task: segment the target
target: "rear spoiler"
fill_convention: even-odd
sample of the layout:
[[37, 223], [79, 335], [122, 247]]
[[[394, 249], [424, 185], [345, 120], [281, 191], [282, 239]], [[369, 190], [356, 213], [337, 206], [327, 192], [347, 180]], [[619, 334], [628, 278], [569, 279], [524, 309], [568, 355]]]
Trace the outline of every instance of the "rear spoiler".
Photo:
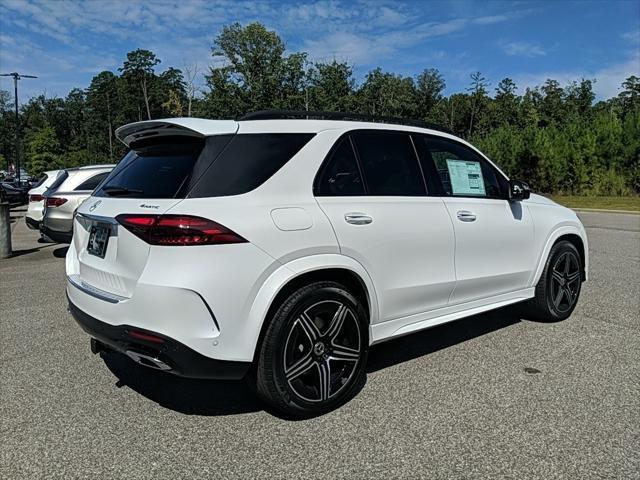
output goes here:
[[137, 140], [153, 136], [174, 136], [179, 135], [201, 137], [223, 134], [232, 134], [236, 133], [239, 127], [238, 123], [233, 120], [210, 120], [206, 119], [183, 117], [185, 118], [176, 118], [153, 120], [131, 123], [118, 128], [115, 132], [116, 137], [128, 147], [133, 142]]

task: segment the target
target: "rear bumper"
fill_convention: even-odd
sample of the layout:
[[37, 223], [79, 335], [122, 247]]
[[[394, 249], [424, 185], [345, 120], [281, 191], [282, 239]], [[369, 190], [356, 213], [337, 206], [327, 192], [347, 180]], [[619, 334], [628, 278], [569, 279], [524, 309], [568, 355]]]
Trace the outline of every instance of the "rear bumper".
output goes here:
[[66, 232], [64, 231], [59, 231], [53, 230], [42, 223], [41, 222], [40, 227], [41, 233], [48, 237], [55, 242], [62, 243], [71, 243], [73, 236], [73, 231]]
[[[85, 313], [69, 300], [69, 307], [71, 314], [84, 331], [104, 345], [111, 349], [126, 355], [143, 365], [162, 370], [183, 377], [213, 379], [242, 379], [251, 367], [251, 362], [241, 362], [211, 359], [193, 350], [180, 342], [159, 333], [125, 325], [114, 326], [101, 321]], [[145, 333], [162, 339], [162, 344], [130, 336], [131, 331]], [[161, 369], [156, 365], [162, 365]]]

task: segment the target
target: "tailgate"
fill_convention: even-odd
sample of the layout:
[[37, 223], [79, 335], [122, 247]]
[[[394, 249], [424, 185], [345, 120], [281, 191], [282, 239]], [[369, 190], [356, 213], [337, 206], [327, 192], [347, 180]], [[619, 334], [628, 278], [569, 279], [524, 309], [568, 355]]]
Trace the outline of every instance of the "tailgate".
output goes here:
[[144, 202], [138, 199], [101, 199], [93, 197], [86, 201], [78, 210], [74, 223], [73, 245], [77, 254], [78, 266], [75, 280], [109, 293], [127, 298], [131, 296], [147, 262], [150, 246], [145, 242], [118, 224], [115, 218], [118, 214], [127, 213], [161, 214], [181, 201], [177, 199], [155, 199]]

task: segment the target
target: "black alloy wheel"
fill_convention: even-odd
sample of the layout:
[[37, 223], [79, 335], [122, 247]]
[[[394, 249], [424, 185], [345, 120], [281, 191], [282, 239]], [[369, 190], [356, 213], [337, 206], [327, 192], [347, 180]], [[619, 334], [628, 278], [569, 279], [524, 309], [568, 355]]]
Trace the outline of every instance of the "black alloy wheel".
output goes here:
[[351, 309], [342, 302], [334, 300], [323, 300], [305, 309], [293, 323], [285, 344], [283, 358], [284, 370], [288, 385], [292, 392], [304, 400], [310, 402], [320, 402], [329, 400], [340, 393], [353, 377], [362, 349], [359, 323]]
[[283, 301], [269, 321], [259, 352], [255, 373], [255, 384], [258, 394], [273, 407], [289, 416], [309, 417], [328, 412], [351, 399], [364, 384], [366, 363], [369, 345], [369, 328], [367, 314], [361, 302], [341, 284], [330, 281], [319, 281], [300, 288]]
[[566, 319], [570, 316], [577, 304], [581, 289], [583, 278], [583, 267], [581, 257], [576, 247], [569, 241], [561, 240], [552, 247], [539, 281], [535, 289], [535, 296], [523, 305], [522, 312], [525, 318], [543, 321], [557, 321]]
[[549, 285], [549, 299], [553, 304], [554, 308], [560, 313], [565, 313], [574, 307], [580, 289], [581, 275], [580, 261], [577, 255], [571, 251], [566, 251], [556, 258], [552, 267]]

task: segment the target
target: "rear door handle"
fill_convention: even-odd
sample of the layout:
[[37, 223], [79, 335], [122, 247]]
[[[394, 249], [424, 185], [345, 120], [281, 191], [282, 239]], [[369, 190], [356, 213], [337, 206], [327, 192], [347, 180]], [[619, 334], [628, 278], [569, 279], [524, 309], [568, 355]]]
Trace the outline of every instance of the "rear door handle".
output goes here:
[[372, 217], [363, 213], [354, 212], [344, 214], [345, 221], [350, 224], [357, 225], [364, 225], [372, 223], [373, 220]]
[[463, 210], [461, 210], [457, 212], [457, 217], [460, 221], [467, 222], [472, 222], [476, 220], [476, 215], [473, 213], [469, 211]]

